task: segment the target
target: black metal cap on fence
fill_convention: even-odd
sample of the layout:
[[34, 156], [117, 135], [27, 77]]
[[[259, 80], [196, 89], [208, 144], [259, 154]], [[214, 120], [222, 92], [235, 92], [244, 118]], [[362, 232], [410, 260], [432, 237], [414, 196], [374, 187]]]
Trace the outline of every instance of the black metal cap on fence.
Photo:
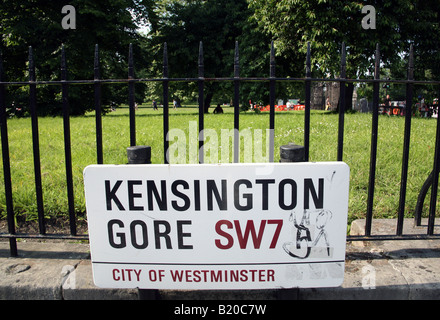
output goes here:
[[127, 148], [127, 152], [128, 164], [151, 164], [151, 147], [149, 146], [131, 146]]
[[287, 145], [282, 145], [280, 148], [280, 162], [304, 162], [305, 160], [305, 147], [300, 145], [296, 145], [295, 143], [290, 143]]
[[[131, 146], [126, 148], [127, 154], [128, 164], [151, 164], [151, 146]], [[139, 300], [159, 300], [161, 299], [159, 290], [153, 289], [138, 289], [138, 294]]]

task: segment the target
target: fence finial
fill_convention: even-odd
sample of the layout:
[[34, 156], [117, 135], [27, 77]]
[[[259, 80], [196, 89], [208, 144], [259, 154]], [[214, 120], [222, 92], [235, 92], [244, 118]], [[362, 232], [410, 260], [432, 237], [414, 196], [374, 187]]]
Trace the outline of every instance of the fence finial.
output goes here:
[[97, 80], [98, 80], [100, 76], [100, 72], [99, 70], [100, 66], [99, 55], [99, 48], [98, 44], [95, 44], [94, 62], [94, 79]]
[[310, 78], [311, 76], [311, 55], [310, 42], [307, 42], [307, 48], [306, 65], [306, 77]]
[[168, 78], [169, 74], [168, 73], [168, 57], [167, 42], [164, 42], [163, 57], [163, 74], [164, 78]]
[[274, 47], [274, 43], [272, 40], [271, 44], [270, 59], [270, 77], [275, 77], [275, 56]]
[[341, 55], [341, 78], [346, 78], [346, 49], [345, 42], [342, 42]]
[[32, 46], [29, 46], [29, 81], [35, 81], [35, 67], [33, 53]]
[[61, 80], [67, 80], [67, 66], [65, 52], [64, 45], [62, 45], [61, 48]]
[[131, 42], [129, 45], [129, 62], [128, 73], [128, 77], [129, 79], [133, 79], [134, 77], [134, 69], [133, 64], [134, 66], [133, 59], [133, 47]]
[[413, 44], [411, 44], [410, 47], [409, 61], [408, 70], [408, 80], [414, 80], [414, 53]]
[[3, 71], [4, 73], [3, 67], [3, 63], [2, 52], [0, 49], [0, 82], [4, 81], [3, 80]]
[[199, 44], [199, 48], [198, 65], [199, 77], [204, 77], [204, 65], [203, 48], [203, 44], [201, 40]]
[[379, 79], [380, 77], [380, 50], [379, 43], [376, 44], [375, 62], [375, 75], [374, 73], [375, 79]]
[[240, 66], [239, 65], [239, 45], [237, 40], [235, 43], [234, 66], [234, 77], [239, 77]]

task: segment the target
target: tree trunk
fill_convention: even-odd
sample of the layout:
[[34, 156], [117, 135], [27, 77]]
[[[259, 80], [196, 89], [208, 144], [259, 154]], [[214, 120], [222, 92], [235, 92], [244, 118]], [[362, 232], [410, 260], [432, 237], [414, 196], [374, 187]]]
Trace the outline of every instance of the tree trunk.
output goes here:
[[[354, 84], [352, 83], [346, 83], [345, 96], [345, 108], [344, 112], [346, 112], [352, 110], [352, 103], [354, 88]], [[338, 100], [337, 109], [335, 109], [339, 112], [340, 105], [341, 101], [341, 100], [340, 96]]]
[[204, 113], [209, 113], [209, 109], [210, 105], [211, 102], [213, 97], [213, 93], [212, 92], [208, 92], [205, 97], [204, 102]]
[[352, 102], [353, 98], [354, 87], [354, 83], [347, 83], [345, 93], [345, 99], [346, 105], [345, 112], [352, 110], [353, 108]]

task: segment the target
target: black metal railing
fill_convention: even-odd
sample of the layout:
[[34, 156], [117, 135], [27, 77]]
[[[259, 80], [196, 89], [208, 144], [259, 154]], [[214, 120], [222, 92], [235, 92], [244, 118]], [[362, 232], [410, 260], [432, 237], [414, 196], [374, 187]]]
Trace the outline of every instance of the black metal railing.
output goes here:
[[[411, 129], [411, 107], [413, 103], [413, 86], [417, 84], [427, 84], [440, 86], [440, 81], [422, 81], [414, 79], [414, 55], [412, 45], [410, 49], [407, 80], [380, 79], [380, 52], [377, 44], [375, 55], [375, 68], [374, 79], [346, 79], [346, 52], [344, 43], [341, 49], [340, 78], [311, 78], [311, 60], [310, 43], [307, 48], [305, 77], [294, 78], [276, 77], [274, 46], [271, 44], [269, 77], [240, 78], [239, 47], [236, 42], [234, 60], [234, 77], [206, 78], [204, 72], [203, 46], [200, 41], [198, 61], [198, 77], [190, 78], [169, 78], [168, 69], [168, 56], [166, 42], [163, 51], [163, 78], [135, 78], [133, 63], [133, 47], [129, 46], [128, 79], [101, 79], [98, 44], [95, 48], [93, 80], [67, 80], [67, 66], [64, 47], [62, 48], [61, 69], [61, 81], [44, 81], [36, 79], [32, 48], [29, 48], [29, 81], [21, 81], [9, 82], [5, 80], [2, 61], [0, 56], [0, 116], [3, 168], [8, 232], [0, 234], [0, 238], [9, 238], [11, 256], [17, 256], [16, 238], [88, 239], [88, 235], [78, 235], [74, 202], [71, 151], [68, 89], [70, 85], [93, 84], [95, 95], [96, 152], [98, 165], [103, 163], [103, 152], [101, 106], [101, 85], [105, 83], [126, 83], [128, 87], [129, 121], [130, 131], [130, 146], [136, 146], [135, 83], [142, 82], [161, 82], [163, 90], [163, 131], [164, 163], [168, 163], [167, 153], [168, 147], [169, 116], [168, 109], [169, 87], [170, 82], [192, 82], [198, 84], [198, 97], [199, 151], [204, 142], [203, 132], [204, 126], [204, 86], [206, 82], [231, 82], [234, 86], [234, 162], [239, 162], [238, 154], [240, 83], [247, 81], [260, 81], [269, 83], [270, 108], [269, 121], [270, 134], [269, 141], [269, 161], [274, 162], [275, 99], [277, 82], [303, 82], [305, 93], [304, 139], [305, 161], [309, 161], [310, 135], [310, 110], [311, 86], [313, 82], [339, 82], [340, 92], [338, 128], [337, 161], [343, 161], [345, 105], [345, 83], [373, 83], [373, 106], [369, 180], [366, 215], [365, 235], [357, 236], [348, 236], [348, 241], [365, 240], [387, 240], [440, 238], [440, 234], [434, 234], [434, 227], [440, 159], [440, 116], [437, 120], [437, 126], [434, 161], [432, 172], [425, 185], [432, 186], [427, 233], [420, 235], [403, 234], [404, 213], [408, 175], [408, 165]], [[406, 84], [406, 105], [399, 206], [396, 231], [396, 235], [372, 235], [373, 203], [375, 192], [376, 164], [378, 140], [379, 89], [381, 83]], [[39, 85], [61, 85], [62, 97], [65, 158], [70, 234], [47, 234], [44, 213], [41, 179], [38, 120], [36, 106], [36, 92]], [[5, 86], [29, 86], [36, 199], [38, 215], [39, 234], [30, 234], [16, 233], [14, 219], [7, 122], [5, 99]], [[423, 201], [428, 190], [424, 187], [419, 198], [418, 204]], [[416, 223], [420, 225], [421, 210], [416, 210]], [[199, 162], [204, 163], [203, 153], [199, 152]]]

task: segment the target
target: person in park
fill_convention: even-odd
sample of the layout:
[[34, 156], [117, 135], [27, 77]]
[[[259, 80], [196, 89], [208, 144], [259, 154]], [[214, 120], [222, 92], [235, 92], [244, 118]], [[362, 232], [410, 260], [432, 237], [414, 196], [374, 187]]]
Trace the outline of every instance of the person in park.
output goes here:
[[223, 110], [221, 106], [220, 105], [219, 103], [215, 109], [214, 109], [213, 113], [216, 114], [223, 113]]
[[153, 101], [153, 110], [158, 110], [157, 105], [157, 103], [154, 99]]
[[327, 111], [332, 109], [332, 108], [329, 97], [327, 97], [325, 109]]

